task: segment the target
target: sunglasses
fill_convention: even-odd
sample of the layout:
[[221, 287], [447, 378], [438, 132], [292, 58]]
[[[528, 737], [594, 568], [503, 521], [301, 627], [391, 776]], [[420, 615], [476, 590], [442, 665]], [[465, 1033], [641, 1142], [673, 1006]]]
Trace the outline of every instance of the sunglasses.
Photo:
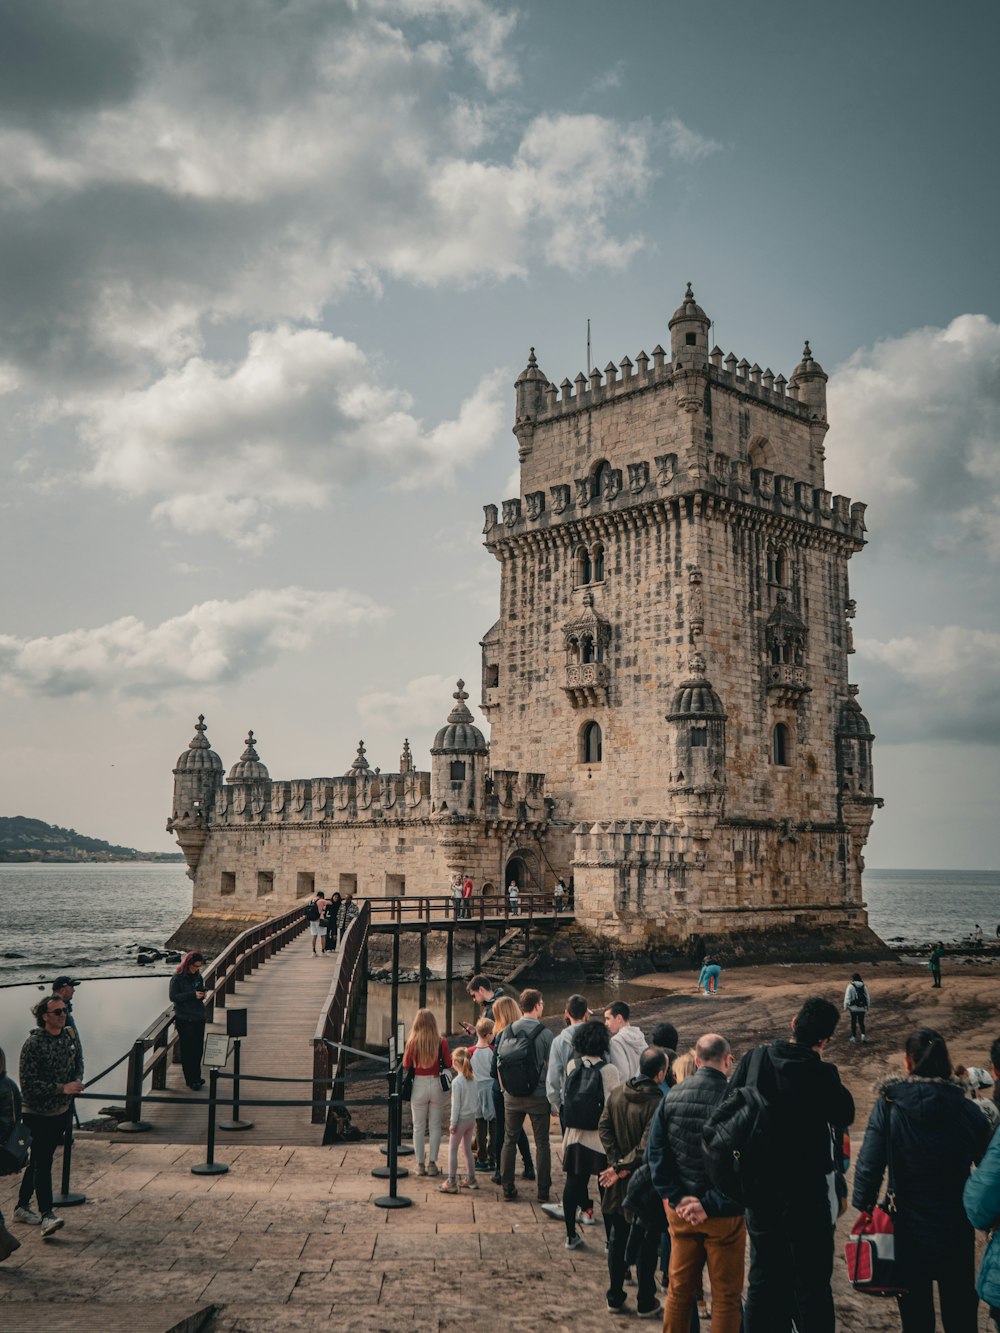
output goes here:
[[48, 1014], [57, 1016], [60, 1015], [64, 1015], [67, 1013], [67, 1009], [64, 1007], [60, 1008], [51, 1009], [47, 1010]]

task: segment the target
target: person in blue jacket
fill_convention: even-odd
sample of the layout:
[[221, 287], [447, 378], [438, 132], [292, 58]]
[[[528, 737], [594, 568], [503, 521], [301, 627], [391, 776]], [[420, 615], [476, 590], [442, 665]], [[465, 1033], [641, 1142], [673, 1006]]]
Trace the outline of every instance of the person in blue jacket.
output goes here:
[[975, 1275], [975, 1236], [963, 1209], [963, 1191], [972, 1165], [982, 1159], [991, 1133], [986, 1118], [966, 1096], [964, 1084], [955, 1077], [946, 1043], [939, 1033], [926, 1027], [912, 1032], [904, 1045], [905, 1077], [884, 1081], [875, 1100], [855, 1170], [853, 1204], [863, 1214], [870, 1214], [878, 1200], [887, 1163], [887, 1144], [890, 1133], [893, 1154], [896, 1248], [908, 1292], [897, 1298], [903, 1333], [933, 1333], [935, 1326], [933, 1285], [936, 1281], [945, 1333], [978, 1333]]
[[[996, 1227], [1000, 1217], [1000, 1134], [994, 1134], [989, 1148], [981, 1163], [965, 1184], [963, 1199], [966, 1215], [974, 1228], [989, 1231]], [[991, 1319], [996, 1328], [1000, 1330], [1000, 1242], [997, 1238], [997, 1232], [993, 1231], [982, 1258], [978, 1274], [977, 1291], [981, 1299], [989, 1306]]]

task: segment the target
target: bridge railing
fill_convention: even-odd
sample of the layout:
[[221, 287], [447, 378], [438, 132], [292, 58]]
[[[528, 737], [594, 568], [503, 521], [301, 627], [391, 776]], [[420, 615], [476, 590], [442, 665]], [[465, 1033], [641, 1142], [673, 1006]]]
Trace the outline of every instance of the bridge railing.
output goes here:
[[[373, 924], [386, 922], [402, 924], [446, 919], [451, 920], [487, 921], [494, 923], [498, 920], [531, 920], [536, 916], [550, 917], [556, 914], [555, 899], [551, 893], [524, 892], [520, 894], [515, 906], [506, 895], [480, 895], [459, 899], [447, 894], [403, 896], [370, 899]], [[564, 900], [560, 914], [569, 914]]]
[[[216, 1007], [223, 1008], [238, 983], [303, 931], [307, 925], [303, 905], [299, 905], [273, 918], [253, 925], [236, 937], [202, 972], [206, 987], [206, 1020], [211, 1023]], [[130, 1095], [139, 1097], [146, 1079], [150, 1077], [152, 1090], [166, 1089], [169, 1063], [178, 1058], [176, 1025], [172, 1006], [168, 1006], [134, 1042], [129, 1056], [128, 1085]], [[141, 1108], [138, 1102], [129, 1102], [130, 1119], [139, 1120]]]
[[322, 1009], [313, 1040], [313, 1103], [311, 1117], [313, 1124], [323, 1123], [328, 1112], [323, 1103], [328, 1096], [332, 1102], [344, 1101], [343, 1077], [345, 1061], [343, 1045], [350, 1043], [353, 1023], [365, 992], [367, 980], [366, 951], [372, 904], [366, 901], [346, 929], [334, 963], [335, 969], [330, 988]]

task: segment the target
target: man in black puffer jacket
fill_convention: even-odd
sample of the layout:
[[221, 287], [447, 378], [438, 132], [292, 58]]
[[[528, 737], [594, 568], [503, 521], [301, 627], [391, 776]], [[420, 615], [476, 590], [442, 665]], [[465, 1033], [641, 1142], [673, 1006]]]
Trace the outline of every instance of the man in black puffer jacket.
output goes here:
[[663, 1202], [672, 1240], [664, 1327], [665, 1333], [687, 1333], [703, 1266], [707, 1261], [712, 1293], [712, 1333], [738, 1333], [741, 1318], [740, 1299], [743, 1283], [746, 1230], [741, 1206], [714, 1189], [707, 1175], [702, 1147], [702, 1133], [706, 1120], [727, 1092], [727, 1075], [733, 1059], [728, 1041], [716, 1033], [700, 1037], [694, 1050], [698, 1071], [671, 1089], [656, 1114], [649, 1137], [648, 1156], [653, 1184]]
[[[751, 1259], [745, 1319], [745, 1333], [791, 1333], [793, 1322], [804, 1333], [835, 1333], [835, 1315], [831, 1289], [834, 1235], [827, 1177], [833, 1166], [831, 1126], [845, 1130], [854, 1120], [854, 1101], [840, 1080], [836, 1066], [821, 1057], [839, 1021], [839, 1009], [826, 999], [807, 998], [792, 1023], [792, 1041], [777, 1040], [768, 1047], [756, 1086], [771, 1108], [773, 1143], [766, 1196], [748, 1201], [747, 1223], [751, 1241]], [[753, 1055], [751, 1050], [741, 1059], [729, 1086], [746, 1085]]]

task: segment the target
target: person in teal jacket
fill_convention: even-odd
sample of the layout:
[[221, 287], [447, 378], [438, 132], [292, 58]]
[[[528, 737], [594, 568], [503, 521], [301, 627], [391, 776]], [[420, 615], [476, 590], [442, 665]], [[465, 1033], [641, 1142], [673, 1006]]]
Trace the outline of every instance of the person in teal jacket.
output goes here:
[[[973, 1227], [982, 1230], [991, 1230], [1000, 1219], [1000, 1134], [994, 1134], [990, 1146], [978, 1167], [965, 1184], [963, 1198], [966, 1214]], [[983, 1255], [977, 1278], [977, 1291], [981, 1299], [989, 1305], [992, 1322], [1000, 1330], [1000, 1241], [994, 1231]]]

